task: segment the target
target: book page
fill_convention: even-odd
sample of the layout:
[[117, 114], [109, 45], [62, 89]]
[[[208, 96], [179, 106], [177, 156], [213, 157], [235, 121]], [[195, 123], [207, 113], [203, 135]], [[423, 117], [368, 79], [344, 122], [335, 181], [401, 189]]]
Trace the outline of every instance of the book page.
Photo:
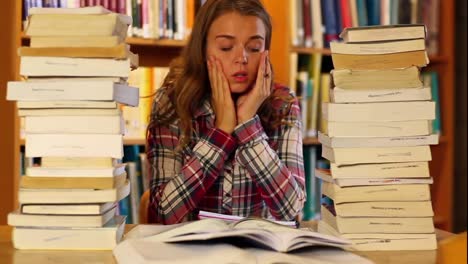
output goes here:
[[253, 255], [244, 250], [231, 245], [222, 243], [210, 244], [178, 244], [157, 242], [140, 239], [134, 239], [132, 240], [126, 240], [119, 244], [114, 248], [113, 253], [116, 259], [119, 264], [150, 263], [160, 263], [183, 264], [187, 263], [200, 264], [211, 263], [228, 264], [237, 263], [254, 264], [258, 263]]
[[236, 229], [261, 229], [270, 231], [274, 233], [277, 232], [293, 232], [298, 231], [297, 229], [289, 227], [269, 221], [262, 219], [245, 219], [243, 220], [242, 220], [232, 224], [232, 227]]
[[166, 231], [156, 235], [150, 236], [146, 238], [149, 241], [165, 241], [171, 238], [186, 235], [197, 234], [216, 233], [228, 230], [231, 228], [223, 221], [218, 219], [205, 219], [203, 220], [195, 221], [191, 223]]

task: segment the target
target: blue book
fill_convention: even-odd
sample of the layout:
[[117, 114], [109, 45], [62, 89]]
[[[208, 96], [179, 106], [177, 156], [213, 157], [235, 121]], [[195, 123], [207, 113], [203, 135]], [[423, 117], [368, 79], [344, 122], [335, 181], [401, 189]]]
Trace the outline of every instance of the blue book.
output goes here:
[[325, 28], [324, 39], [324, 46], [328, 48], [329, 46], [330, 48], [330, 43], [331, 41], [335, 41], [339, 39], [339, 33], [338, 28], [340, 27], [336, 24], [338, 23], [337, 15], [339, 12], [336, 5], [334, 0], [323, 0], [321, 1], [322, 9], [322, 16]]
[[304, 164], [305, 178], [306, 184], [305, 189], [307, 197], [304, 205], [303, 212], [303, 220], [305, 221], [314, 219], [317, 214], [320, 210], [320, 207], [317, 208], [317, 198], [320, 198], [320, 192], [317, 193], [317, 185], [316, 187], [317, 180], [315, 176], [315, 171], [317, 156], [316, 151], [316, 146], [306, 146], [303, 148], [304, 156]]
[[369, 26], [376, 25], [380, 25], [380, 12], [381, 14], [380, 0], [368, 0], [366, 1], [367, 5], [367, 10], [368, 24]]
[[132, 224], [131, 210], [130, 207], [130, 196], [127, 196], [127, 197], [119, 201], [118, 204], [119, 215], [127, 216], [126, 219], [126, 224]]
[[433, 119], [432, 125], [432, 129], [434, 134], [438, 134], [440, 135], [442, 133], [441, 124], [440, 101], [439, 94], [439, 86], [438, 73], [436, 72], [430, 72], [431, 79], [430, 84], [431, 89], [432, 99], [435, 103], [436, 111], [436, 117], [434, 121]]
[[356, 0], [357, 9], [358, 17], [358, 22], [359, 26], [366, 26], [368, 25], [367, 10], [366, 4], [366, 0]]

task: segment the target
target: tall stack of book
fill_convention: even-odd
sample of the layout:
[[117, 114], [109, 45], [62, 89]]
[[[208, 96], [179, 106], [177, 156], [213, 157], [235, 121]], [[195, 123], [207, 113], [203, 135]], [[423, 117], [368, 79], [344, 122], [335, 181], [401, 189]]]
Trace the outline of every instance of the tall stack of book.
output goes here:
[[431, 99], [430, 87], [424, 87], [420, 77], [420, 69], [429, 63], [425, 47], [425, 25], [402, 25], [394, 26], [346, 28], [341, 35], [345, 43], [331, 43], [332, 58], [335, 69], [331, 72], [330, 102], [322, 105], [322, 113], [326, 125], [319, 135], [319, 140], [322, 144], [322, 156], [331, 162], [331, 170], [316, 170], [316, 176], [323, 179], [322, 190], [323, 197], [321, 211], [322, 219], [319, 223], [319, 231], [341, 236], [352, 241], [354, 250], [427, 250], [436, 248], [436, 241], [429, 185], [432, 183], [428, 163], [431, 159], [430, 145], [438, 143], [438, 136], [431, 132], [431, 123], [435, 118], [435, 104]]
[[[25, 152], [27, 157], [41, 157], [41, 167], [27, 167], [25, 174], [21, 177], [18, 198], [21, 207], [8, 215], [8, 224], [14, 226], [12, 241], [16, 249], [112, 249], [122, 237], [125, 217], [118, 215], [116, 203], [129, 194], [130, 187], [125, 170], [125, 164], [119, 163], [123, 155], [123, 136], [125, 129], [120, 108], [122, 104], [133, 106], [138, 105], [139, 89], [128, 85], [126, 81], [131, 69], [138, 67], [138, 57], [130, 52], [123, 41], [132, 18], [110, 12], [102, 7], [73, 9], [31, 9], [26, 32], [31, 38], [31, 47], [20, 47], [18, 52], [21, 57], [20, 72], [25, 81], [8, 83], [7, 99], [17, 101], [20, 116], [25, 119]], [[60, 40], [61, 45], [35, 47], [36, 38], [44, 40]]]

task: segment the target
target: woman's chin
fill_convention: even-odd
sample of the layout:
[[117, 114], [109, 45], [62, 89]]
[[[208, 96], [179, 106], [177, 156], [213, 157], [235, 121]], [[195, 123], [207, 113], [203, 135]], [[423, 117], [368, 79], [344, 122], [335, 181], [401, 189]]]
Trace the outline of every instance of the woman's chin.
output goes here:
[[249, 90], [250, 85], [241, 83], [237, 83], [235, 84], [230, 84], [230, 89], [231, 93], [236, 94], [240, 94], [244, 93]]

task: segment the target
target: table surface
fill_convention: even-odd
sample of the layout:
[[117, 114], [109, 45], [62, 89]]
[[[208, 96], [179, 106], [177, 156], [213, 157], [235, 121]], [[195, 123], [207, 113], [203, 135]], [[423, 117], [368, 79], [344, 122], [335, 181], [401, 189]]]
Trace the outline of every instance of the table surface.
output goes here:
[[[24, 250], [17, 250], [12, 247], [11, 236], [12, 227], [8, 226], [0, 226], [0, 263], [5, 264], [32, 263], [36, 264], [49, 263], [65, 263], [69, 264], [80, 263], [104, 263], [115, 264], [116, 262], [111, 251], [78, 251]], [[357, 254], [366, 257], [379, 264], [393, 263], [398, 264], [409, 263], [413, 264], [422, 263], [437, 263], [437, 250], [430, 251], [398, 251], [366, 252], [354, 252]], [[440, 241], [453, 235], [452, 233], [440, 230], [436, 230], [437, 238]], [[315, 228], [317, 223], [311, 222], [303, 225], [303, 226]], [[126, 232], [132, 229], [136, 225], [126, 225]]]

